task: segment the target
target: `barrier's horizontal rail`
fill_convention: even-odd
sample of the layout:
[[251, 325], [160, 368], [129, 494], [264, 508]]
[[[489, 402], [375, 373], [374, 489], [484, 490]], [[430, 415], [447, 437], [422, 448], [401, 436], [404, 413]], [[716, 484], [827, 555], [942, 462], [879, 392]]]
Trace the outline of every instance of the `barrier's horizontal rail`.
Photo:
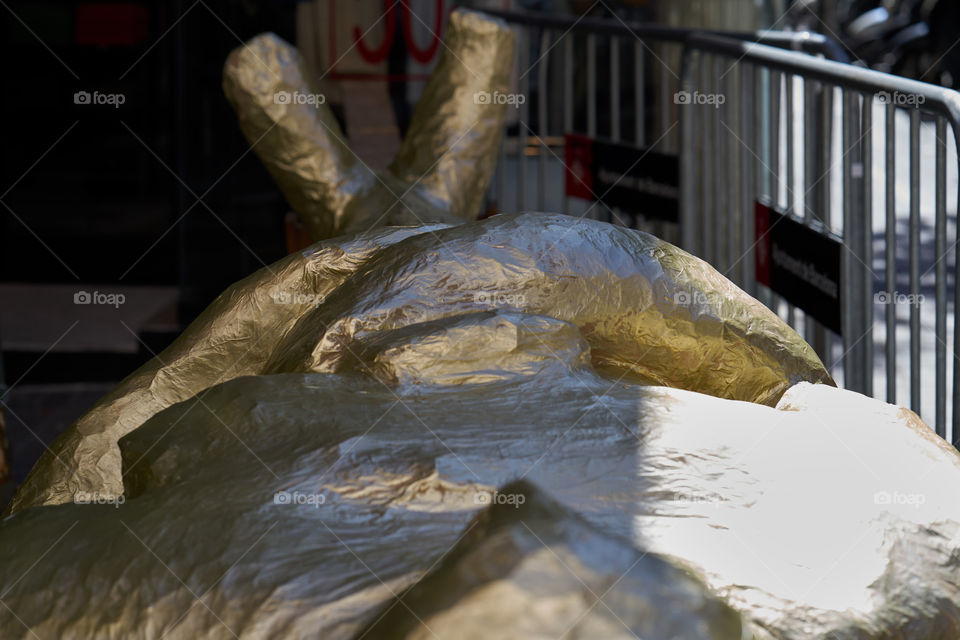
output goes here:
[[692, 34], [687, 41], [687, 52], [698, 51], [724, 55], [743, 61], [754, 62], [779, 71], [801, 75], [806, 79], [813, 79], [833, 85], [874, 95], [884, 92], [902, 92], [924, 97], [924, 102], [915, 107], [922, 111], [938, 112], [950, 121], [956, 132], [960, 127], [960, 94], [953, 90], [910, 79], [839, 62], [808, 56], [798, 56], [788, 51], [758, 43], [742, 41], [707, 33]]
[[700, 34], [711, 34], [733, 38], [744, 41], [760, 42], [771, 46], [822, 55], [829, 59], [844, 62], [849, 61], [849, 56], [842, 46], [831, 38], [814, 32], [793, 32], [766, 30], [752, 31], [716, 31], [666, 26], [654, 23], [616, 20], [602, 18], [550, 15], [528, 11], [511, 11], [484, 9], [484, 13], [501, 18], [511, 24], [565, 31], [574, 31], [613, 36], [632, 36], [637, 38], [684, 44], [690, 37]]

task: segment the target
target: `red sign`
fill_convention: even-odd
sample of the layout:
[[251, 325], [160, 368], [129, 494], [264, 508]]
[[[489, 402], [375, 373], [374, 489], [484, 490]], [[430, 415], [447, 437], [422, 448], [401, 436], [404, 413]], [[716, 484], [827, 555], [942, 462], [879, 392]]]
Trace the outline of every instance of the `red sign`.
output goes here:
[[592, 168], [593, 158], [593, 140], [589, 137], [573, 134], [564, 134], [565, 192], [567, 196], [594, 201]]

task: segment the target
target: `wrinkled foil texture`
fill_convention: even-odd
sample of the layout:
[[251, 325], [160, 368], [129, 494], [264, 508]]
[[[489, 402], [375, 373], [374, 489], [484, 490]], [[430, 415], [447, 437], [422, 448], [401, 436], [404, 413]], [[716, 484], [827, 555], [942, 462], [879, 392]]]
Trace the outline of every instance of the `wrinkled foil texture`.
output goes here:
[[416, 107], [406, 136], [389, 170], [374, 173], [352, 150], [296, 48], [273, 34], [261, 34], [233, 51], [226, 61], [223, 74], [224, 92], [236, 111], [241, 130], [315, 240], [364, 231], [379, 225], [409, 225], [436, 221], [454, 223], [476, 219], [494, 169], [508, 105], [477, 97], [507, 92], [513, 56], [513, 34], [501, 21], [462, 8], [451, 13], [438, 62]]
[[[129, 377], [54, 443], [29, 476], [0, 527], [0, 580], [6, 585], [0, 622], [5, 637], [332, 638], [640, 637], [653, 639], [954, 638], [960, 633], [960, 596], [954, 560], [960, 552], [960, 456], [909, 411], [833, 387], [809, 346], [779, 319], [700, 260], [643, 232], [560, 215], [518, 214], [463, 225], [390, 228], [318, 243], [231, 286], [161, 355]], [[77, 490], [104, 503], [77, 504]]]
[[[773, 405], [796, 381], [833, 382], [811, 348], [778, 317], [702, 261], [644, 232], [561, 215], [517, 214], [451, 227], [389, 228], [320, 243], [265, 268], [229, 288], [165, 351], [127, 378], [51, 445], [17, 492], [8, 510], [70, 501], [77, 490], [117, 495], [123, 492], [118, 440], [158, 411], [218, 383], [244, 375], [302, 372], [330, 373], [368, 367], [382, 371], [384, 382], [436, 380], [433, 361], [445, 357], [441, 375], [457, 380], [448, 361], [462, 361], [469, 372], [471, 354], [481, 355], [488, 339], [497, 353], [505, 341], [525, 340], [539, 346], [542, 360], [560, 359], [582, 340], [588, 345], [591, 364], [612, 379], [689, 389], [721, 397]], [[518, 329], [495, 334], [496, 322], [466, 315], [492, 311], [511, 312], [543, 317], [513, 321]], [[525, 356], [501, 362], [489, 376], [496, 378], [537, 365]], [[558, 322], [572, 325], [567, 334], [555, 327]], [[478, 373], [466, 373], [464, 381], [474, 381]]]

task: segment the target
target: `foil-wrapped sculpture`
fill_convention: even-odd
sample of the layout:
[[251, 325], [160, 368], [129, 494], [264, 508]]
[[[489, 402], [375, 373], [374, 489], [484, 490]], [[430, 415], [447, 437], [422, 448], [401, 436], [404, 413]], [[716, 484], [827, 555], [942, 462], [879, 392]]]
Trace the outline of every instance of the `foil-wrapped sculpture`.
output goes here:
[[462, 9], [451, 14], [439, 60], [417, 106], [401, 148], [387, 172], [373, 172], [350, 149], [332, 113], [295, 49], [273, 34], [260, 35], [230, 54], [224, 69], [224, 91], [236, 111], [242, 131], [305, 224], [315, 240], [366, 230], [374, 226], [415, 224], [427, 221], [462, 222], [476, 217], [492, 174], [505, 121], [507, 105], [489, 98], [507, 92], [513, 52], [513, 35], [501, 22]]
[[[457, 226], [435, 220], [458, 206], [422, 209], [430, 224], [372, 229], [319, 242], [231, 286], [162, 354], [130, 376], [61, 436], [33, 469], [0, 523], [0, 627], [3, 637], [328, 638], [642, 637], [648, 639], [960, 638], [960, 502], [960, 456], [909, 411], [836, 388], [812, 350], [780, 319], [695, 257], [642, 232], [560, 215], [510, 214]], [[315, 233], [351, 227], [351, 209], [316, 208]], [[286, 195], [306, 208], [322, 199], [298, 191], [292, 179]], [[475, 14], [456, 13], [454, 24], [495, 24]]]

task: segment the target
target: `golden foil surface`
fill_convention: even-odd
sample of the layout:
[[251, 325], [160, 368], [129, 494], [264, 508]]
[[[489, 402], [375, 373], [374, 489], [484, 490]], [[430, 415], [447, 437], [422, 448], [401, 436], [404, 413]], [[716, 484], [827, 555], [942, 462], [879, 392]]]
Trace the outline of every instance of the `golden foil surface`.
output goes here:
[[[547, 324], [525, 323], [512, 339], [541, 344], [542, 357], [558, 359], [585, 339], [593, 365], [612, 379], [689, 389], [724, 398], [774, 405], [787, 388], [800, 381], [833, 383], [812, 349], [780, 319], [701, 260], [644, 232], [561, 215], [517, 214], [451, 227], [389, 228], [323, 242], [265, 268], [226, 290], [170, 347], [125, 380], [52, 444], [17, 492], [9, 510], [70, 501], [76, 491], [122, 494], [121, 460], [116, 442], [158, 411], [214, 385], [239, 376], [297, 372], [331, 373], [364, 366], [365, 356], [391, 380], [432, 380], [433, 353], [418, 342], [404, 345], [400, 352], [390, 346], [390, 339], [406, 340], [404, 331], [434, 330], [438, 322], [450, 345], [441, 348], [452, 361], [484, 348], [473, 325], [482, 325], [478, 316], [457, 332], [457, 317], [478, 312], [502, 311], [542, 316]], [[536, 337], [554, 332], [549, 319], [576, 326], [577, 339]], [[504, 361], [497, 367], [507, 371], [522, 364]]]
[[780, 319], [698, 258], [640, 231], [560, 215], [515, 214], [469, 223], [487, 186], [503, 121], [503, 108], [473, 101], [472, 92], [505, 89], [513, 39], [500, 23], [460, 10], [452, 15], [444, 54], [417, 110], [410, 133], [390, 170], [376, 176], [353, 157], [326, 106], [274, 100], [277, 93], [312, 90], [294, 50], [274, 36], [260, 36], [230, 56], [223, 81], [245, 134], [317, 239], [332, 236], [229, 287], [169, 348], [124, 380], [52, 444], [20, 488], [0, 525], [0, 635], [5, 637], [228, 638], [396, 638], [583, 637], [709, 640], [960, 638], [960, 546], [960, 456], [911, 412], [836, 388], [810, 347]]
[[376, 173], [354, 154], [303, 60], [292, 46], [273, 34], [261, 34], [231, 53], [224, 67], [223, 90], [236, 111], [240, 128], [316, 241], [383, 225], [407, 225], [438, 221], [457, 223], [476, 218], [495, 165], [508, 105], [490, 98], [507, 92], [513, 56], [513, 35], [502, 22], [472, 11], [458, 10], [451, 13], [439, 59], [415, 111], [402, 147], [388, 170]]

